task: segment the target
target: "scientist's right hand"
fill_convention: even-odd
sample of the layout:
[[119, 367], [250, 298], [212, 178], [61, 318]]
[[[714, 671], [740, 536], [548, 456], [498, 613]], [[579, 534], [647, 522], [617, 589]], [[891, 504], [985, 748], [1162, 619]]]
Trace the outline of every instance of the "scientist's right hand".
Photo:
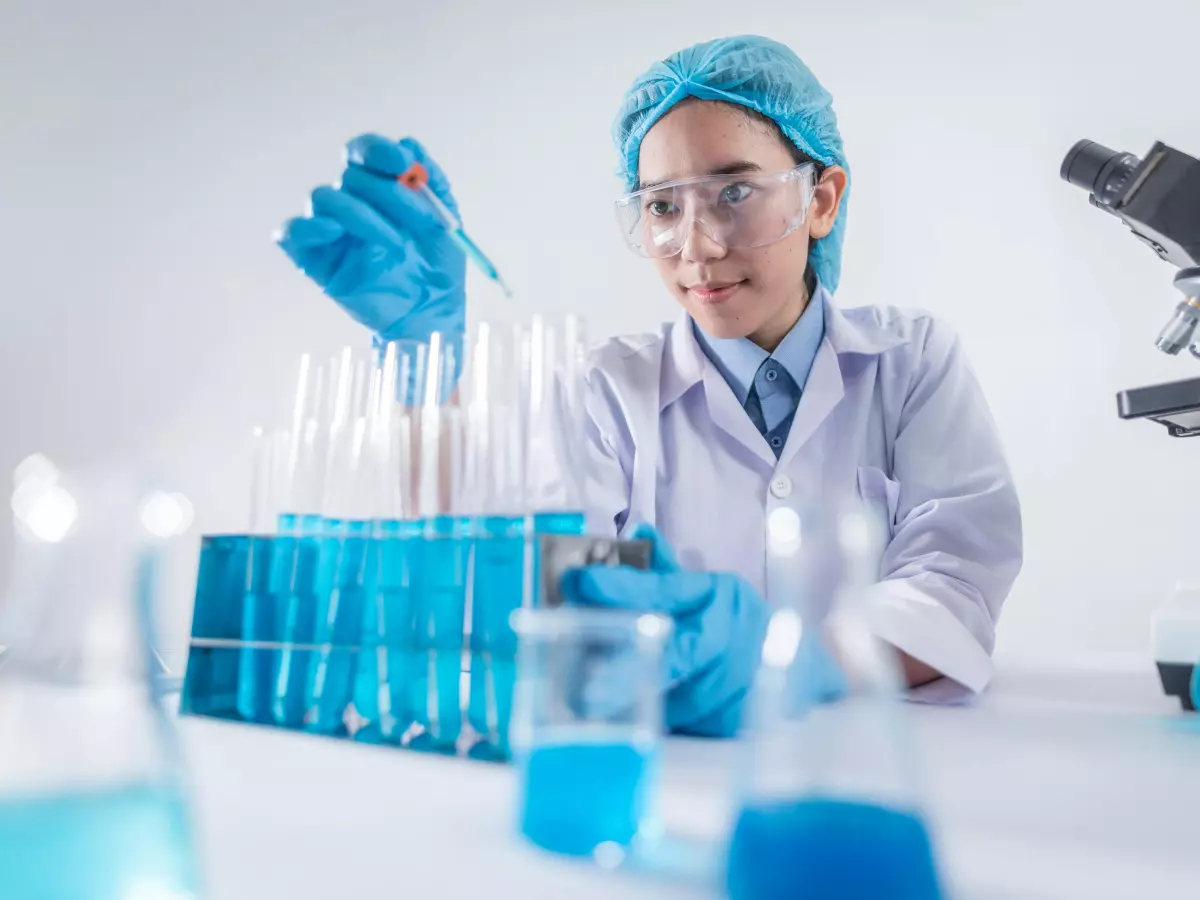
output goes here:
[[451, 344], [460, 345], [465, 326], [465, 256], [449, 236], [424, 197], [395, 180], [415, 162], [427, 169], [430, 189], [457, 215], [457, 208], [445, 174], [413, 137], [397, 142], [368, 133], [350, 141], [346, 149], [347, 164], [339, 187], [320, 186], [311, 193], [311, 215], [291, 219], [282, 228], [276, 241], [293, 262], [346, 311], [384, 340], [411, 339], [426, 341], [433, 331], [441, 332]]

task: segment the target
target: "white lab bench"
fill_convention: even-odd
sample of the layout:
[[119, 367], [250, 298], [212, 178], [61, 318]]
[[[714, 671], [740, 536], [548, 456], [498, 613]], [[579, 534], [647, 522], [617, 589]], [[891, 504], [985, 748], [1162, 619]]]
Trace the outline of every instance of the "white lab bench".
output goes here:
[[[1200, 716], [1184, 714], [1160, 692], [1152, 667], [1104, 664], [1047, 667], [1002, 662], [992, 688], [974, 707], [909, 707], [922, 760], [930, 816], [953, 898], [972, 900], [1075, 898], [1101, 900], [1200, 897]], [[510, 767], [456, 760], [242, 725], [185, 717], [180, 724], [191, 774], [211, 900], [301, 900], [343, 897], [516, 898], [667, 900], [716, 896], [700, 886], [651, 876], [601, 872], [590, 865], [548, 857], [519, 843], [512, 831], [515, 772]], [[730, 804], [725, 773], [736, 749], [730, 742], [669, 740], [662, 810], [670, 832], [695, 838], [720, 834]]]

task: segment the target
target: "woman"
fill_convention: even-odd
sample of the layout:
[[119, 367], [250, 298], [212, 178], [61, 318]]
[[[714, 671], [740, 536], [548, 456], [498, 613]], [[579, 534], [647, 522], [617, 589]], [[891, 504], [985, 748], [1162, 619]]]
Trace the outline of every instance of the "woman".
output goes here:
[[[657, 540], [653, 570], [589, 569], [571, 574], [563, 590], [586, 602], [657, 609], [676, 618], [667, 709], [669, 727], [690, 733], [731, 734], [757, 665], [771, 600], [796, 590], [767, 546], [774, 530], [793, 528], [797, 509], [826, 506], [855, 495], [877, 509], [889, 532], [876, 587], [877, 633], [898, 650], [915, 698], [982, 690], [990, 676], [995, 621], [1022, 561], [1018, 500], [985, 402], [954, 335], [932, 318], [891, 309], [839, 310], [831, 301], [838, 284], [849, 177], [830, 97], [790, 49], [760, 37], [736, 37], [693, 46], [650, 68], [629, 90], [613, 130], [629, 195], [617, 204], [625, 238], [632, 250], [650, 258], [683, 314], [655, 335], [614, 339], [595, 352], [589, 370], [589, 513], [618, 534], [649, 533]], [[313, 191], [311, 216], [289, 221], [279, 240], [286, 253], [350, 314], [384, 339], [425, 338], [434, 330], [462, 339], [464, 260], [419, 198], [380, 173], [401, 174], [416, 160], [430, 170], [430, 187], [453, 209], [448, 181], [418, 143], [365, 136], [351, 141], [341, 186]]]

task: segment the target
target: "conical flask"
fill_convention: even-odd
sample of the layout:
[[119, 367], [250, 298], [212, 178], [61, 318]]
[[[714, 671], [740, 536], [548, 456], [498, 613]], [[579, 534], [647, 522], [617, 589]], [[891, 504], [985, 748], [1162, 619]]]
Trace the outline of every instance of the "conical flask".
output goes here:
[[198, 877], [173, 728], [156, 695], [158, 667], [151, 640], [155, 574], [163, 551], [162, 540], [181, 524], [180, 497], [140, 493], [114, 477], [63, 478], [44, 459], [20, 469], [13, 501], [18, 536], [12, 585], [0, 607], [0, 641], [7, 649], [0, 661], [0, 895], [13, 900], [181, 900], [198, 896]]
[[937, 900], [943, 896], [921, 799], [916, 762], [903, 717], [900, 670], [894, 651], [871, 634], [867, 587], [875, 581], [883, 536], [857, 505], [828, 506], [799, 515], [793, 526], [770, 533], [770, 552], [795, 573], [795, 603], [775, 611], [768, 629], [755, 697], [754, 720], [747, 744], [752, 760], [729, 850], [728, 889], [733, 900], [770, 900], [800, 896], [812, 900]]

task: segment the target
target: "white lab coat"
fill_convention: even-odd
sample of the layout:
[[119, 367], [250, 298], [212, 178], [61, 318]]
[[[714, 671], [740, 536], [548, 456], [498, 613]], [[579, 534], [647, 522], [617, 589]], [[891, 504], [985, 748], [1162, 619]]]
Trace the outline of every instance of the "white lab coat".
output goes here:
[[[737, 572], [775, 604], [797, 589], [793, 575], [767, 547], [767, 517], [782, 504], [801, 510], [852, 490], [886, 522], [889, 539], [881, 557], [875, 607], [878, 636], [972, 691], [981, 691], [991, 677], [995, 622], [1023, 560], [1018, 498], [987, 405], [955, 335], [936, 319], [888, 308], [837, 309], [823, 291], [826, 329], [784, 448], [778, 461], [714, 365], [699, 348], [687, 315], [654, 334], [613, 339], [594, 352], [589, 363], [586, 400], [590, 420], [586, 479], [589, 522], [593, 528], [626, 535], [640, 522], [656, 526], [687, 568]], [[962, 689], [937, 681], [925, 691], [927, 699], [949, 699]]]

